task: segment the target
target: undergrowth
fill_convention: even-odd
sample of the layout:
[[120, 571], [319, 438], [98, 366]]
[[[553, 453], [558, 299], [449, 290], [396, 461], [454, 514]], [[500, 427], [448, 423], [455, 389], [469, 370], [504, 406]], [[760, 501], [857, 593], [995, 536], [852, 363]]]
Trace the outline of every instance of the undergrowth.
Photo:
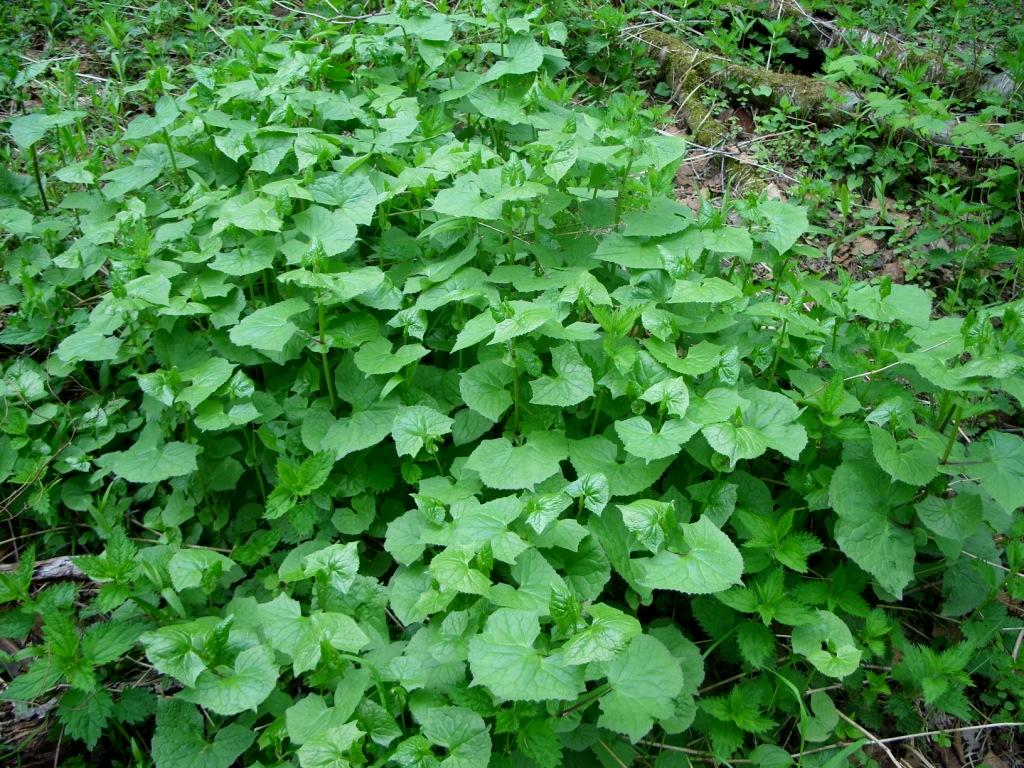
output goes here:
[[265, 14], [219, 32], [228, 50], [140, 88], [149, 107], [102, 140], [89, 139], [96, 111], [72, 98], [10, 119], [0, 199], [4, 260], [0, 464], [11, 566], [0, 572], [0, 630], [10, 724], [29, 723], [25, 742], [6, 746], [13, 765], [42, 730], [63, 746], [63, 764], [186, 766], [675, 766], [691, 761], [835, 767], [877, 759], [871, 736], [1020, 721], [1024, 472], [1024, 328], [1020, 298], [941, 304], [928, 288], [891, 280], [823, 279], [805, 269], [813, 227], [803, 206], [750, 194], [693, 209], [675, 200], [673, 185], [687, 142], [658, 132], [668, 109], [622, 85], [598, 102], [570, 69], [572, 17], [489, 6], [450, 10], [405, 2], [386, 13], [331, 22], [306, 12], [291, 27]]

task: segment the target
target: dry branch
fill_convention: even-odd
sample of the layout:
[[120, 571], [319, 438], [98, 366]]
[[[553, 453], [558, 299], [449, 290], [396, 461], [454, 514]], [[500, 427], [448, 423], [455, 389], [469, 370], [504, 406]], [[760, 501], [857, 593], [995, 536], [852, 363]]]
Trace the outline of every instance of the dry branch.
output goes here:
[[715, 121], [699, 101], [698, 92], [706, 85], [721, 85], [728, 81], [741, 83], [752, 89], [770, 88], [769, 95], [750, 94], [751, 101], [762, 106], [777, 106], [784, 96], [807, 118], [820, 124], [830, 125], [846, 120], [862, 99], [858, 94], [830, 83], [799, 75], [781, 73], [745, 66], [696, 48], [679, 39], [658, 30], [642, 29], [635, 34], [646, 44], [661, 64], [663, 75], [673, 88], [673, 96], [678, 101], [693, 135], [705, 146], [715, 146], [724, 136], [724, 129], [710, 126]]
[[[640, 28], [626, 33], [646, 44], [661, 66], [663, 77], [673, 88], [673, 99], [677, 101], [691, 133], [699, 144], [709, 147], [719, 146], [727, 137], [727, 130], [716, 121], [699, 99], [699, 92], [707, 85], [723, 86], [729, 83], [739, 83], [751, 89], [748, 97], [752, 103], [762, 107], [778, 106], [785, 97], [806, 119], [824, 126], [841, 124], [857, 118], [854, 111], [864, 100], [858, 93], [830, 82], [802, 75], [782, 73], [746, 66], [699, 49], [673, 36], [656, 29]], [[947, 121], [943, 130], [923, 132], [901, 125], [891, 125], [894, 135], [913, 141], [923, 141], [935, 145], [952, 146], [953, 129], [960, 123], [959, 117]], [[987, 163], [1000, 163], [1000, 158], [975, 158]]]
[[[76, 566], [69, 556], [61, 556], [38, 561], [34, 566], [33, 581], [51, 581], [65, 579], [88, 580], [88, 576]], [[18, 568], [18, 563], [0, 565], [0, 573], [6, 573], [15, 572]]]

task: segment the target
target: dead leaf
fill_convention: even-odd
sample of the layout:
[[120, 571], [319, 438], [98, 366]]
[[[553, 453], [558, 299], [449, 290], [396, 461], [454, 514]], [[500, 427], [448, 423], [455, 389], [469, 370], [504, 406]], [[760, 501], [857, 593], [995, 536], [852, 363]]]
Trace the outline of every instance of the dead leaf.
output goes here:
[[878, 249], [878, 243], [870, 238], [866, 237], [859, 237], [854, 243], [854, 249], [858, 255], [865, 256], [869, 256], [875, 253]]
[[988, 752], [983, 759], [981, 764], [981, 768], [1005, 768], [1009, 768], [1009, 766], [1005, 760], [991, 752]]
[[905, 281], [905, 270], [902, 264], [898, 261], [893, 261], [885, 264], [880, 271], [881, 275], [891, 277], [894, 283], [903, 284]]

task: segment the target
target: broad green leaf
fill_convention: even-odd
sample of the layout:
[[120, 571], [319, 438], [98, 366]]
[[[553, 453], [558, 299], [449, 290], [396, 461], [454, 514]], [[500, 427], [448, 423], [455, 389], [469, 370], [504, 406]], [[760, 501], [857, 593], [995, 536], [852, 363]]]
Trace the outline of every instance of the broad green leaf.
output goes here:
[[371, 375], [384, 375], [397, 373], [406, 366], [416, 362], [428, 353], [428, 349], [418, 344], [410, 344], [402, 346], [392, 352], [392, 344], [386, 338], [380, 338], [365, 344], [355, 353], [354, 358], [357, 368], [364, 373]]
[[557, 376], [543, 375], [531, 381], [532, 398], [531, 402], [535, 404], [567, 407], [575, 405], [594, 395], [594, 384], [592, 372], [573, 345], [567, 344], [551, 349], [552, 364]]
[[530, 489], [560, 471], [559, 463], [568, 456], [568, 446], [563, 434], [557, 432], [535, 432], [527, 435], [523, 445], [517, 447], [506, 437], [481, 441], [467, 459], [465, 467], [477, 472], [484, 484], [491, 488], [505, 490]]
[[328, 306], [350, 301], [380, 287], [386, 279], [385, 275], [378, 267], [365, 267], [345, 272], [314, 272], [304, 269], [297, 269], [278, 275], [278, 281], [285, 284], [292, 283], [315, 289], [320, 293], [319, 302]]
[[182, 372], [182, 378], [191, 382], [189, 386], [185, 387], [177, 396], [178, 401], [183, 402], [194, 408], [206, 400], [221, 386], [229, 380], [236, 366], [223, 358], [214, 356]]
[[512, 315], [496, 324], [493, 335], [489, 344], [503, 343], [536, 330], [546, 323], [558, 320], [551, 306], [522, 301], [510, 301], [509, 305], [513, 311]]
[[674, 521], [673, 507], [672, 503], [656, 501], [649, 499], [640, 499], [628, 504], [617, 505], [624, 524], [640, 544], [654, 554], [660, 550], [665, 542], [665, 534], [669, 527], [670, 521]]
[[378, 195], [372, 183], [364, 176], [333, 174], [318, 179], [309, 187], [309, 191], [316, 202], [334, 209], [335, 215], [347, 220], [354, 226], [371, 224], [378, 202]]
[[271, 650], [259, 645], [240, 652], [232, 668], [222, 674], [207, 670], [198, 676], [193, 686], [181, 692], [179, 698], [201, 706], [221, 715], [233, 715], [248, 710], [255, 710], [271, 693], [277, 684], [278, 669]]
[[712, 370], [718, 366], [722, 356], [723, 348], [707, 341], [703, 341], [687, 349], [681, 351], [677, 349], [675, 345], [656, 338], [649, 338], [644, 340], [644, 347], [661, 363], [676, 373], [691, 376], [698, 376]]
[[322, 643], [326, 642], [342, 651], [357, 652], [368, 644], [369, 639], [352, 618], [344, 614], [315, 612], [310, 616], [303, 616], [300, 603], [281, 593], [272, 601], [260, 605], [258, 610], [263, 630], [271, 646], [292, 659], [294, 675], [300, 675], [315, 668], [320, 661]]
[[[733, 465], [739, 460], [757, 458], [769, 448], [773, 448], [792, 460], [797, 460], [808, 440], [804, 427], [796, 422], [800, 412], [792, 400], [779, 393], [758, 389], [743, 390], [738, 421], [735, 419], [705, 426], [701, 431], [714, 450], [728, 457]], [[701, 418], [697, 408], [691, 410], [690, 418]]]
[[164, 698], [159, 700], [157, 708], [156, 729], [152, 738], [151, 755], [156, 768], [230, 768], [255, 740], [256, 736], [254, 730], [232, 722], [218, 729], [212, 741], [207, 741], [204, 732], [204, 719], [196, 707], [177, 699]]
[[141, 149], [135, 157], [132, 164], [115, 169], [100, 176], [100, 180], [108, 182], [103, 189], [103, 195], [110, 200], [120, 198], [128, 193], [146, 186], [155, 181], [170, 163], [170, 157], [167, 147], [163, 144], [148, 144]]
[[496, 320], [490, 311], [486, 311], [469, 319], [459, 332], [452, 350], [454, 352], [476, 345], [492, 334], [497, 324]]
[[650, 386], [639, 397], [646, 402], [657, 405], [669, 414], [681, 418], [685, 416], [690, 402], [689, 391], [683, 379], [678, 377], [663, 380]]
[[706, 517], [702, 517], [696, 523], [680, 525], [687, 549], [686, 553], [677, 553], [666, 549], [651, 558], [634, 559], [632, 563], [636, 568], [640, 584], [649, 589], [666, 589], [691, 594], [707, 594], [723, 591], [741, 582], [743, 559], [734, 543]]
[[729, 458], [731, 464], [735, 465], [738, 460], [755, 458], [763, 454], [768, 448], [768, 443], [764, 436], [754, 428], [741, 424], [736, 424], [729, 421], [705, 426], [702, 432], [708, 443], [715, 451]]
[[542, 493], [527, 496], [524, 513], [526, 521], [535, 532], [542, 533], [557, 519], [561, 513], [571, 505], [571, 498], [565, 493]]
[[93, 624], [87, 628], [82, 638], [82, 654], [94, 664], [99, 665], [115, 661], [136, 645], [146, 625], [133, 621], [115, 620]]
[[14, 117], [10, 119], [9, 129], [12, 140], [21, 150], [26, 150], [35, 144], [53, 128], [72, 124], [77, 120], [85, 116], [85, 112], [77, 111], [65, 111], [55, 114], [48, 114], [41, 112], [37, 112], [26, 115]]
[[225, 207], [214, 226], [214, 232], [223, 231], [228, 225], [252, 232], [280, 232], [283, 223], [276, 210], [275, 202], [270, 197], [258, 196], [244, 203], [236, 203]]
[[485, 596], [490, 592], [491, 580], [474, 566], [475, 549], [456, 545], [447, 548], [433, 557], [430, 564], [429, 571], [442, 590]]
[[467, 406], [491, 421], [496, 422], [508, 408], [513, 405], [513, 399], [507, 388], [514, 378], [513, 370], [500, 360], [489, 360], [467, 369], [460, 377], [460, 392]]
[[453, 420], [432, 408], [425, 406], [410, 406], [401, 409], [396, 416], [392, 425], [391, 434], [395, 442], [397, 452], [399, 456], [407, 455], [414, 458], [424, 446], [431, 446], [440, 438], [451, 431]]
[[753, 667], [757, 669], [763, 669], [773, 660], [776, 648], [776, 640], [770, 629], [760, 622], [746, 621], [740, 625], [736, 635], [737, 647], [743, 659]]
[[780, 255], [789, 251], [800, 237], [809, 230], [809, 225], [806, 208], [776, 200], [769, 200], [761, 203], [753, 210], [767, 221], [767, 227], [763, 237]]
[[587, 627], [577, 632], [567, 641], [562, 650], [567, 664], [574, 665], [600, 661], [610, 661], [623, 652], [631, 640], [641, 634], [642, 628], [640, 622], [634, 617], [602, 603], [595, 603], [589, 607], [588, 612], [592, 620]]
[[355, 243], [357, 232], [355, 223], [340, 210], [332, 211], [314, 204], [294, 217], [294, 221], [298, 230], [312, 241], [319, 243], [329, 257], [344, 253]]
[[888, 430], [873, 425], [869, 425], [874, 456], [879, 465], [893, 478], [902, 482], [914, 485], [925, 485], [938, 474], [938, 457], [934, 448], [924, 441], [910, 438], [897, 442]]
[[625, 735], [635, 743], [649, 732], [658, 720], [670, 718], [675, 714], [674, 698], [683, 690], [683, 674], [679, 664], [661, 642], [649, 635], [639, 635], [633, 638], [625, 652], [606, 664], [606, 676], [611, 690], [600, 699], [601, 714], [598, 720], [598, 725]]
[[883, 588], [899, 599], [914, 575], [915, 548], [912, 532], [891, 519], [889, 514], [900, 494], [899, 489], [878, 474], [877, 468], [866, 462], [844, 462], [835, 471], [829, 489], [830, 504], [839, 517], [834, 534], [840, 549], [858, 565], [873, 576]]
[[603, 239], [594, 254], [594, 258], [603, 261], [611, 262], [627, 269], [660, 269], [663, 265], [662, 257], [656, 245], [639, 241], [633, 238], [628, 238], [616, 233], [611, 233]]
[[33, 215], [29, 212], [20, 208], [10, 207], [5, 208], [0, 208], [0, 231], [6, 231], [18, 237], [22, 237], [31, 234], [33, 225]]
[[884, 323], [900, 322], [914, 327], [923, 328], [927, 326], [931, 315], [932, 304], [930, 295], [917, 286], [900, 284], [891, 284], [889, 294], [883, 297], [879, 286], [860, 282], [851, 288], [847, 297], [847, 304], [853, 312], [869, 319]]
[[727, 226], [719, 228], [700, 231], [701, 243], [705, 249], [718, 253], [733, 254], [743, 259], [750, 259], [753, 253], [753, 243], [747, 230], [738, 227]]
[[699, 425], [688, 421], [673, 419], [666, 420], [657, 432], [645, 417], [638, 416], [615, 422], [615, 430], [627, 452], [634, 456], [647, 461], [655, 461], [676, 456], [684, 444], [699, 430]]
[[14, 678], [0, 694], [0, 700], [7, 701], [31, 701], [51, 692], [64, 678], [64, 674], [54, 661], [44, 658], [33, 661], [27, 671]]
[[307, 496], [322, 487], [327, 480], [335, 463], [334, 457], [329, 452], [320, 452], [298, 463], [280, 457], [277, 466], [279, 487], [296, 496]]
[[702, 277], [698, 280], [677, 280], [670, 299], [670, 303], [723, 303], [742, 296], [742, 292], [735, 285], [717, 277]]
[[938, 546], [948, 558], [955, 559], [959, 556], [967, 539], [975, 534], [983, 519], [983, 511], [981, 498], [978, 494], [960, 493], [951, 498], [944, 498], [929, 496], [915, 505], [918, 518], [935, 536]]
[[816, 622], [799, 626], [793, 628], [791, 638], [793, 650], [806, 658], [818, 671], [827, 676], [842, 679], [856, 671], [861, 661], [861, 651], [855, 647], [851, 632], [847, 626], [840, 618], [830, 611], [818, 610]]
[[556, 183], [560, 181], [576, 162], [578, 158], [578, 146], [576, 141], [571, 139], [559, 143], [553, 150], [544, 166], [545, 173]]
[[142, 438], [127, 450], [108, 454], [103, 457], [114, 474], [130, 482], [141, 483], [152, 483], [190, 474], [197, 470], [198, 447], [187, 443], [171, 442], [160, 445], [156, 445], [156, 434], [152, 433], [150, 437]]
[[96, 182], [96, 175], [86, 167], [88, 163], [73, 163], [62, 168], [54, 174], [57, 178], [70, 184], [86, 184], [90, 186]]
[[607, 478], [601, 473], [595, 474], [583, 474], [567, 486], [564, 492], [575, 498], [579, 499], [585, 508], [599, 515], [608, 503], [611, 495]]
[[285, 711], [286, 732], [290, 741], [300, 746], [321, 736], [331, 729], [344, 725], [349, 715], [336, 707], [328, 707], [321, 695], [309, 694], [300, 699]]
[[968, 458], [976, 464], [966, 467], [966, 473], [979, 479], [982, 487], [1007, 513], [1011, 513], [1024, 504], [1024, 441], [1021, 437], [1003, 432], [989, 431], [969, 449]]
[[[524, 505], [521, 499], [514, 496], [506, 496], [481, 504], [474, 498], [456, 502], [451, 508], [454, 524], [451, 530], [455, 540], [459, 545], [469, 548], [475, 553], [489, 545], [495, 550], [505, 534], [509, 525], [529, 509], [530, 504]], [[512, 563], [518, 555], [518, 551], [510, 560], [500, 558]], [[498, 552], [494, 550], [494, 556], [498, 557]]]
[[543, 62], [544, 52], [540, 45], [528, 34], [514, 34], [501, 48], [504, 58], [491, 66], [484, 77], [483, 82], [491, 82], [509, 74], [526, 74], [537, 71]]
[[130, 122], [123, 135], [124, 140], [136, 140], [150, 137], [167, 129], [181, 112], [172, 98], [165, 95], [158, 100], [155, 106], [154, 115], [139, 115]]
[[303, 299], [291, 298], [257, 310], [248, 315], [230, 331], [229, 338], [235, 345], [273, 352], [282, 352], [285, 346], [298, 331], [298, 327], [289, 318], [308, 310], [309, 306]]
[[176, 678], [188, 686], [194, 685], [197, 678], [208, 667], [201, 654], [207, 640], [218, 628], [221, 623], [217, 617], [203, 617], [189, 622], [163, 626], [142, 636], [141, 640], [145, 648], [147, 657], [159, 672]]
[[692, 210], [682, 202], [666, 198], [656, 198], [645, 211], [632, 212], [623, 216], [624, 234], [629, 237], [660, 237], [679, 233], [693, 225], [694, 218]]
[[492, 744], [488, 730], [481, 716], [472, 710], [462, 707], [443, 706], [430, 708], [422, 715], [421, 722], [422, 735], [431, 743], [446, 749], [447, 755], [440, 761], [439, 768], [487, 768], [490, 762]]
[[175, 590], [179, 591], [202, 586], [206, 578], [213, 574], [227, 574], [235, 565], [234, 561], [218, 552], [206, 549], [189, 548], [180, 550], [171, 557], [168, 566], [168, 572]]
[[123, 343], [120, 337], [103, 335], [102, 331], [87, 327], [64, 338], [56, 349], [56, 356], [64, 362], [71, 363], [80, 361], [99, 362], [115, 359]]
[[363, 732], [352, 722], [330, 728], [316, 737], [309, 740], [300, 747], [297, 753], [300, 768], [348, 768], [351, 764], [348, 759], [350, 751], [355, 743], [363, 736]]
[[267, 249], [251, 247], [242, 247], [224, 253], [220, 253], [209, 263], [209, 267], [214, 270], [235, 276], [244, 276], [257, 273], [272, 266], [274, 258], [274, 252]]
[[589, 475], [603, 475], [606, 479], [609, 493], [613, 496], [629, 496], [639, 493], [652, 485], [661, 475], [672, 460], [664, 459], [657, 461], [645, 461], [627, 455], [621, 463], [618, 459], [619, 450], [614, 443], [602, 436], [596, 436], [587, 439], [569, 441], [569, 458], [578, 476]]
[[371, 447], [381, 442], [390, 434], [397, 410], [393, 402], [378, 403], [367, 409], [355, 411], [351, 416], [337, 420], [329, 427], [320, 444], [323, 450], [333, 452], [336, 459], [340, 460], [351, 453]]
[[169, 294], [172, 286], [170, 281], [165, 275], [145, 275], [129, 281], [125, 284], [125, 291], [128, 296], [141, 299], [151, 304], [162, 306], [167, 306], [169, 302]]
[[541, 701], [551, 699], [571, 700], [584, 689], [583, 667], [567, 665], [561, 652], [546, 654], [533, 647], [540, 633], [539, 621], [535, 613], [507, 608], [500, 608], [489, 616], [483, 631], [469, 639], [469, 663], [475, 684], [486, 686], [496, 697], [516, 701]]
[[359, 568], [359, 559], [356, 542], [350, 542], [346, 544], [336, 543], [306, 555], [303, 559], [303, 572], [305, 577], [315, 577], [322, 580], [339, 593], [344, 594], [348, 591], [354, 580]]

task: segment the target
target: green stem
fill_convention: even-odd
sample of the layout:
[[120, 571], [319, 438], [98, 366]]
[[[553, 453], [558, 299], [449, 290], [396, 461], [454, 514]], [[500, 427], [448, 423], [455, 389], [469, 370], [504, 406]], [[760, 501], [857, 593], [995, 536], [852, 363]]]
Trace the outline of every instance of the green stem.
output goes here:
[[176, 155], [172, 145], [172, 143], [166, 129], [162, 129], [162, 135], [169, 152], [170, 161], [171, 163], [175, 178], [175, 185], [180, 193], [182, 190], [181, 175], [176, 160]]
[[769, 372], [768, 370], [767, 378], [771, 381], [775, 381], [776, 371], [781, 354], [781, 347], [785, 340], [785, 337], [788, 321], [784, 321], [780, 333], [779, 342], [775, 349], [775, 354]]
[[959, 432], [960, 416], [960, 410], [959, 406], [954, 406], [952, 413], [953, 414], [952, 425], [949, 437], [946, 444], [944, 451], [939, 463], [945, 465], [954, 446]]
[[34, 143], [30, 148], [30, 153], [32, 161], [33, 171], [38, 190], [40, 194], [42, 204], [45, 211], [49, 212], [50, 209], [40, 171], [37, 151]]
[[336, 395], [328, 361], [328, 353], [325, 340], [325, 309], [323, 303], [318, 303], [318, 319], [319, 333], [320, 353], [323, 371], [332, 412], [333, 414], [337, 409], [337, 404]]
[[255, 472], [263, 501], [266, 503], [268, 496], [261, 470], [257, 462], [256, 445], [256, 439], [252, 429], [242, 431], [247, 437], [249, 445], [250, 460]]
[[383, 679], [375, 666], [362, 658], [353, 654], [342, 652], [337, 654], [342, 658], [359, 665], [363, 667], [369, 672], [379, 696], [383, 707], [394, 719], [398, 716], [394, 711], [392, 701], [383, 683]]
[[620, 224], [626, 185], [628, 181], [634, 159], [632, 150], [631, 149], [629, 159], [625, 167], [615, 203], [614, 224], [616, 230]]
[[600, 415], [601, 411], [602, 402], [604, 394], [603, 388], [598, 394], [596, 401], [589, 434], [591, 437], [595, 434], [598, 423], [598, 419]]
[[936, 431], [943, 432], [954, 409], [950, 406], [951, 396], [951, 392], [947, 390], [943, 392], [943, 396], [936, 414]]
[[137, 595], [132, 595], [131, 600], [137, 604], [146, 614], [158, 622], [162, 622], [163, 618], [156, 606], [145, 599]]
[[558, 710], [557, 717], [563, 717], [578, 709], [585, 707], [611, 690], [610, 684], [606, 683], [584, 694], [572, 705], [564, 709]]
[[514, 401], [514, 434], [520, 435], [520, 382], [518, 366], [518, 362], [514, 346], [510, 344], [510, 352], [514, 365], [513, 391]]
[[735, 626], [723, 633], [702, 653], [702, 658], [708, 658], [712, 651], [732, 635], [739, 628], [740, 624], [736, 624]]

